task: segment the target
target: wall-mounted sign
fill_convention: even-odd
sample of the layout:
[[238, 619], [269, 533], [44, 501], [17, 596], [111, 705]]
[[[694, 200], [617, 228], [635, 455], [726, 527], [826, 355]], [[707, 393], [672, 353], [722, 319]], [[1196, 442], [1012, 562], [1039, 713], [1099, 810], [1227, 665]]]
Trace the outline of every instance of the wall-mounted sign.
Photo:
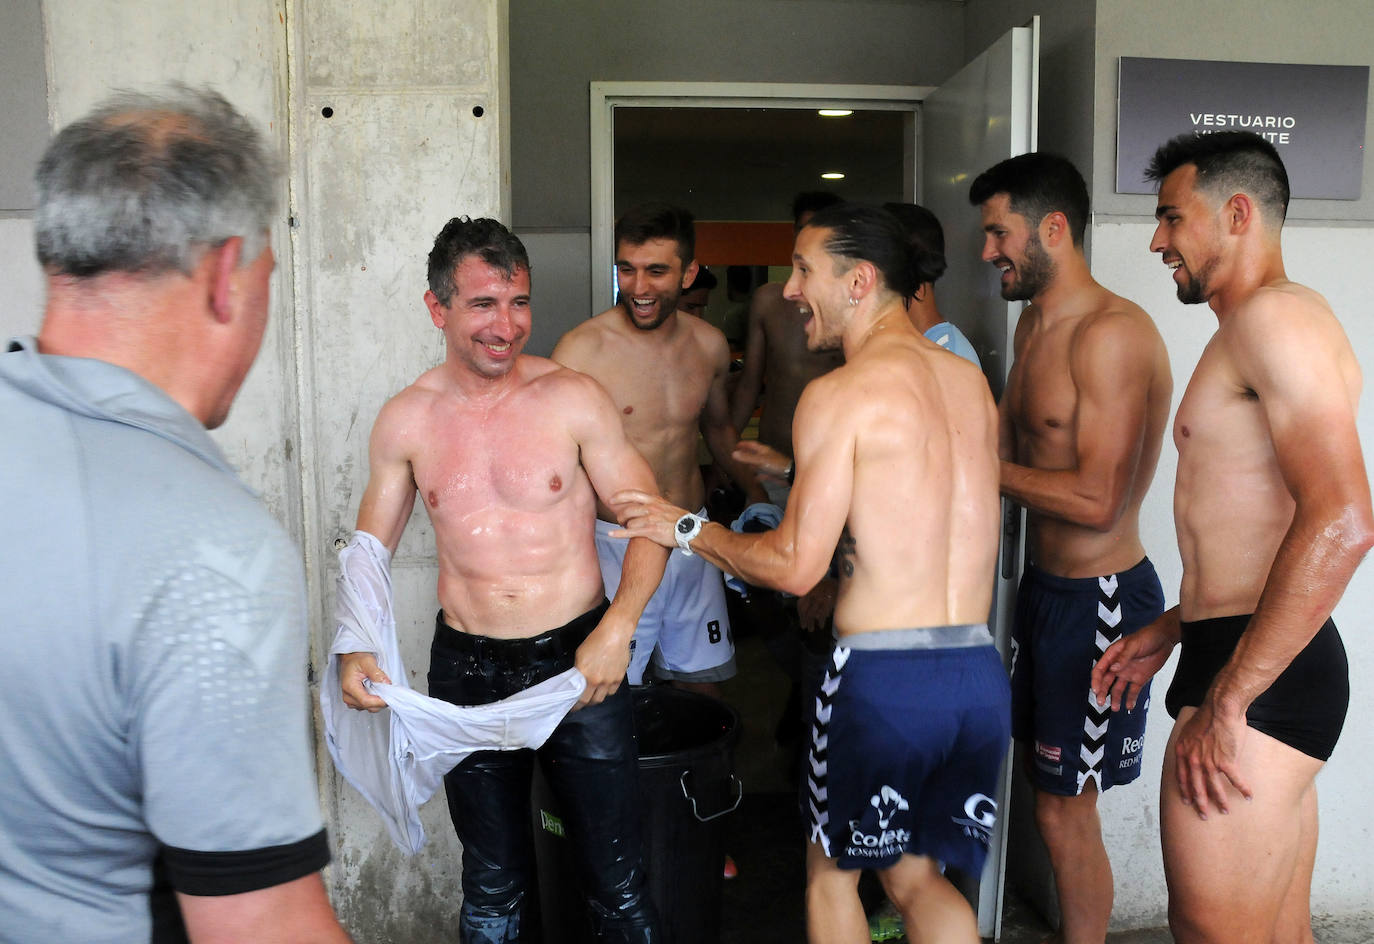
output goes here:
[[1155, 194], [1156, 186], [1143, 175], [1156, 148], [1170, 138], [1189, 131], [1202, 134], [1223, 130], [1247, 130], [1262, 135], [1273, 143], [1285, 162], [1293, 198], [1359, 199], [1364, 156], [1369, 67], [1229, 62], [1121, 57], [1119, 67], [1118, 124], [1116, 192]]

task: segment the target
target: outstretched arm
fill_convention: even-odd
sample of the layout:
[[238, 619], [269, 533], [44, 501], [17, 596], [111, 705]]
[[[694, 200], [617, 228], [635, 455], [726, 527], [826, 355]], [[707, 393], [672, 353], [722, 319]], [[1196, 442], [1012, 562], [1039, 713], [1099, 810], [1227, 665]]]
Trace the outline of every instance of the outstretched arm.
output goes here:
[[[642, 612], [661, 581], [667, 559], [667, 552], [646, 539], [631, 540], [623, 562], [620, 584], [609, 608], [598, 625], [577, 650], [576, 665], [589, 682], [579, 705], [599, 703], [616, 691], [624, 679], [629, 662], [629, 646]], [[607, 393], [592, 379], [584, 375], [569, 379], [579, 407], [569, 412], [577, 417], [574, 432], [578, 442], [582, 464], [597, 495], [616, 512], [620, 511], [608, 497], [628, 488], [657, 496], [658, 489], [650, 466], [627, 439], [621, 419]]]
[[1076, 455], [1072, 469], [1037, 469], [1007, 461], [1008, 435], [1004, 427], [1001, 436], [1001, 491], [1034, 512], [1104, 532], [1115, 527], [1126, 507], [1137, 466], [1145, 446], [1149, 396], [1154, 370], [1155, 341], [1149, 330], [1124, 315], [1109, 314], [1084, 327], [1070, 357], [1070, 367], [1078, 398], [1075, 431]]
[[[394, 554], [412, 510], [416, 492], [405, 433], [409, 426], [405, 418], [412, 407], [405, 392], [384, 405], [373, 427], [369, 443], [369, 480], [359, 507], [356, 529], [374, 535]], [[375, 712], [386, 706], [385, 701], [367, 691], [363, 684], [366, 679], [389, 684], [390, 679], [378, 666], [373, 652], [356, 652], [339, 654], [340, 686], [344, 703], [350, 707]]]
[[1276, 553], [1255, 613], [1229, 661], [1217, 675], [1201, 706], [1180, 732], [1176, 745], [1181, 795], [1205, 817], [1209, 797], [1226, 812], [1225, 777], [1248, 797], [1249, 790], [1239, 777], [1236, 760], [1245, 734], [1245, 711], [1307, 645], [1331, 613], [1368, 549], [1374, 544], [1374, 520], [1367, 477], [1356, 426], [1355, 407], [1359, 392], [1358, 371], [1343, 333], [1330, 312], [1283, 292], [1262, 291], [1232, 316], [1231, 354], [1244, 382], [1255, 392], [1267, 421], [1280, 473], [1296, 504], [1292, 522]]
[[[834, 395], [833, 383], [821, 379], [807, 386], [795, 412], [793, 437], [796, 450], [796, 478], [782, 522], [776, 530], [755, 534], [738, 534], [716, 523], [706, 525], [690, 547], [716, 566], [753, 584], [804, 595], [826, 573], [847, 518], [853, 484], [854, 441], [840, 413], [845, 398]], [[644, 536], [667, 548], [676, 547], [673, 528], [684, 511], [643, 492], [624, 492], [613, 499], [624, 506], [624, 528], [616, 536]]]

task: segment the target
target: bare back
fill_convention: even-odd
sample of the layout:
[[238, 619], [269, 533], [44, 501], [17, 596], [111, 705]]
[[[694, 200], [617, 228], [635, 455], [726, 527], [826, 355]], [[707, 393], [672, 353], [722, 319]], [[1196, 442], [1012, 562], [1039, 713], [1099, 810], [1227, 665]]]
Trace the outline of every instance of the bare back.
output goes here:
[[847, 363], [808, 386], [799, 405], [795, 430], [799, 462], [808, 466], [807, 480], [817, 487], [794, 490], [787, 511], [805, 520], [814, 503], [833, 503], [849, 487], [846, 527], [840, 543], [841, 576], [834, 622], [840, 635], [886, 629], [986, 622], [991, 602], [999, 535], [999, 517], [996, 409], [981, 371], [920, 337], [901, 314], [903, 328], [872, 339]]
[[[579, 452], [584, 430], [609, 413], [593, 383], [547, 360], [522, 355], [501, 395], [468, 398], [458, 392], [442, 365], [426, 373], [385, 405], [372, 432], [373, 477], [359, 512], [359, 526], [393, 544], [410, 510], [407, 501], [399, 525], [380, 519], [380, 508], [397, 508], [396, 497], [385, 492], [408, 486], [421, 496], [435, 532], [439, 566], [438, 595], [447, 623], [460, 631], [495, 637], [528, 637], [564, 623], [594, 606], [604, 592], [592, 538], [595, 496]], [[400, 463], [409, 470], [409, 483], [387, 473]]]
[[1282, 281], [1260, 289], [1225, 319], [1204, 350], [1179, 407], [1173, 433], [1179, 453], [1174, 511], [1184, 572], [1180, 595], [1183, 619], [1194, 620], [1255, 612], [1280, 545], [1293, 522], [1296, 505], [1290, 482], [1326, 478], [1332, 485], [1351, 476], [1365, 482], [1354, 421], [1363, 379], [1346, 336], [1323, 297], [1298, 283]]
[[1002, 401], [1002, 456], [1020, 465], [1038, 470], [1074, 470], [1075, 476], [1055, 484], [1056, 500], [1017, 497], [1028, 507], [1028, 554], [1044, 570], [1065, 577], [1092, 577], [1128, 570], [1146, 555], [1139, 536], [1139, 509], [1153, 479], [1171, 404], [1172, 382], [1167, 351], [1155, 325], [1142, 308], [1094, 284], [1081, 313], [1051, 315], [1031, 305], [1017, 325], [1014, 362]]
[[[648, 462], [665, 500], [693, 510], [703, 506], [705, 495], [697, 453], [698, 431], [703, 413], [711, 407], [723, 415], [727, 410], [723, 385], [729, 362], [729, 349], [722, 332], [702, 320], [678, 314], [655, 330], [642, 331], [630, 325], [620, 307], [615, 307], [577, 326], [560, 340], [552, 356], [558, 363], [592, 377], [606, 389], [619, 412], [630, 442]], [[602, 520], [617, 520], [603, 503], [597, 509]]]

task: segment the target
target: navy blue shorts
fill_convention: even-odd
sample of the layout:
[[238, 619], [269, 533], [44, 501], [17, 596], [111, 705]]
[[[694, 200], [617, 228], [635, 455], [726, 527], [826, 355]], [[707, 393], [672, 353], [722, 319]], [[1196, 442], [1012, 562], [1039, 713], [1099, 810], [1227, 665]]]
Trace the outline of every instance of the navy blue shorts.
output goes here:
[[926, 856], [975, 876], [980, 872], [996, 821], [998, 776], [1010, 738], [1009, 686], [1000, 657], [991, 644], [956, 648], [870, 649], [847, 648], [848, 637], [837, 645], [821, 686], [803, 790], [803, 815], [809, 825], [809, 838], [844, 869], [883, 869], [894, 865], [903, 854]]
[[1141, 690], [1134, 710], [1111, 711], [1110, 702], [1098, 707], [1091, 692], [1091, 671], [1109, 644], [1157, 619], [1165, 609], [1161, 584], [1148, 557], [1126, 572], [1103, 577], [1063, 578], [1027, 565], [1019, 589], [1012, 645], [1013, 736], [1026, 743], [1032, 757], [1031, 778], [1037, 790], [1063, 796], [1078, 796], [1091, 779], [1099, 792], [1137, 779], [1141, 769], [1146, 716], [1150, 699], [1149, 684]]

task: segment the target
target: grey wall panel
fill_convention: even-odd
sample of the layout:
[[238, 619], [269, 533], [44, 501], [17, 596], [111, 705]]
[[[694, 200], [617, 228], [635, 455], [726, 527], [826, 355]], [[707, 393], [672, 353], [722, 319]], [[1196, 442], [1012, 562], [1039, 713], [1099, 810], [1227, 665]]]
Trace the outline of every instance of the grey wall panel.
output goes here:
[[5, 0], [0, 6], [0, 211], [29, 211], [34, 207], [33, 169], [48, 139], [47, 108], [47, 90], [41, 0]]

